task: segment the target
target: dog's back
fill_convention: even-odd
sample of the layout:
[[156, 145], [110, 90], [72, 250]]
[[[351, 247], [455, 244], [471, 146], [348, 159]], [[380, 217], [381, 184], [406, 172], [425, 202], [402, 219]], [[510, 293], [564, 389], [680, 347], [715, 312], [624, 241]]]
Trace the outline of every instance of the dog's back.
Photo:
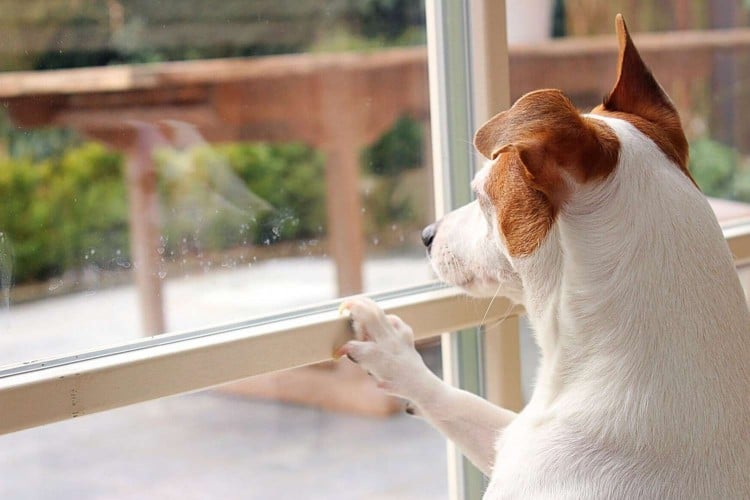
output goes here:
[[[607, 208], [597, 207], [596, 229], [592, 238], [590, 213], [585, 214], [586, 227], [577, 227], [577, 213], [564, 214], [558, 222], [567, 269], [586, 266], [586, 273], [563, 276], [562, 294], [576, 294], [576, 301], [563, 300], [554, 324], [536, 324], [539, 335], [556, 335], [562, 352], [558, 359], [549, 356], [539, 374], [533, 400], [500, 437], [492, 484], [486, 498], [750, 498], [750, 403], [750, 317], [729, 250], [709, 204], [688, 178], [661, 155], [653, 142], [626, 121], [602, 117], [616, 134], [623, 152], [610, 182], [577, 194], [580, 200], [589, 197], [591, 204], [607, 203]], [[575, 232], [586, 231], [586, 239]]]
[[[687, 145], [676, 111], [641, 60], [621, 20], [617, 22], [621, 45], [619, 82], [604, 104], [582, 118], [588, 123], [599, 122], [615, 135], [605, 135], [600, 144], [618, 144], [617, 159], [604, 174], [587, 166], [584, 175], [572, 169], [559, 176], [574, 179], [558, 209], [554, 225], [534, 253], [514, 263], [523, 276], [542, 276], [547, 268], [549, 293], [525, 302], [544, 354], [532, 400], [519, 417], [502, 432], [487, 498], [750, 498], [750, 316], [729, 250], [711, 208], [687, 171]], [[560, 183], [539, 187], [553, 200]], [[534, 173], [536, 183], [544, 183], [550, 172]], [[550, 99], [543, 107], [559, 97], [536, 94], [533, 100]], [[545, 154], [559, 150], [546, 139]], [[523, 164], [537, 161], [529, 154]], [[531, 139], [519, 139], [525, 149]]]
[[353, 299], [346, 303], [357, 338], [339, 348], [377, 378], [385, 389], [410, 400], [414, 409], [456, 443], [473, 463], [491, 477], [487, 499], [688, 499], [750, 499], [750, 317], [728, 247], [713, 212], [688, 171], [688, 145], [677, 111], [639, 56], [622, 19], [618, 15], [619, 65], [617, 81], [610, 95], [588, 115], [581, 115], [562, 91], [546, 89], [525, 94], [510, 109], [494, 116], [475, 133], [475, 147], [488, 161], [471, 182], [478, 200], [450, 213], [424, 230], [422, 237], [438, 277], [475, 295], [493, 297], [499, 293], [523, 303], [542, 355], [533, 396], [520, 415], [441, 382], [425, 367], [415, 350], [410, 329], [396, 318], [388, 318], [372, 301]]

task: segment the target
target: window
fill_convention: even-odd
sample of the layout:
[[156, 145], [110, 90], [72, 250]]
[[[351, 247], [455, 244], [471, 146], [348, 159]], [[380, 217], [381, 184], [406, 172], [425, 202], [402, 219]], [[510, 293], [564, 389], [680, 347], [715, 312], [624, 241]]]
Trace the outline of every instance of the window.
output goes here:
[[[423, 5], [397, 1], [394, 12], [374, 1], [367, 7], [256, 4], [259, 12], [241, 12], [228, 4], [208, 10], [116, 2], [42, 7], [34, 14], [10, 7], [13, 40], [2, 76], [2, 215], [2, 359], [2, 431], [10, 432], [281, 369], [327, 360], [348, 333], [329, 299], [348, 293], [402, 288], [381, 298], [428, 336], [477, 323], [488, 308], [487, 301], [469, 305], [456, 291], [429, 284], [431, 276], [419, 245], [418, 228], [434, 219], [428, 96]], [[94, 496], [107, 487], [96, 478], [125, 483], [130, 476], [132, 494], [159, 482], [132, 467], [155, 445], [155, 462], [209, 454], [200, 448], [217, 437], [196, 430], [217, 424], [205, 414], [239, 413], [219, 420], [225, 427], [263, 420], [265, 414], [279, 420], [274, 444], [258, 449], [269, 456], [300, 432], [324, 436], [333, 416], [318, 420], [322, 414], [249, 402], [236, 396], [248, 388], [236, 388], [165, 400], [5, 436], [11, 448], [29, 450], [23, 463], [8, 454], [2, 461], [20, 478], [39, 472], [45, 457], [64, 456], [46, 437], [68, 431], [67, 446], [80, 447], [90, 433], [120, 437], [87, 449], [79, 460], [100, 465], [87, 482], [53, 481], [39, 485], [38, 493], [85, 488]], [[441, 437], [403, 417], [384, 426], [359, 424], [375, 442], [376, 430], [414, 435], [412, 468], [398, 467], [408, 480], [391, 475], [398, 484], [438, 497], [448, 486], [431, 478], [445, 476]], [[187, 459], [160, 479], [185, 494], [217, 470], [210, 466], [195, 472]], [[335, 467], [354, 455], [331, 453], [330, 461], [299, 460], [299, 474], [311, 465]], [[262, 476], [285, 461], [259, 462], [250, 484], [262, 491]], [[392, 485], [373, 475], [360, 483], [362, 494]], [[116, 473], [117, 461], [97, 459], [116, 448], [124, 472]], [[324, 483], [297, 481], [292, 486], [324, 491]], [[234, 452], [228, 447], [212, 455], [218, 465]], [[507, 303], [494, 303], [487, 317], [499, 317]], [[196, 446], [179, 447], [180, 436], [192, 437]], [[294, 427], [294, 418], [312, 419], [314, 425]], [[354, 432], [349, 450], [366, 449], [354, 440], [364, 433]], [[264, 56], [280, 51], [292, 54], [249, 59], [226, 56]], [[386, 450], [363, 461], [371, 467]], [[236, 442], [229, 431], [218, 438]], [[394, 18], [405, 28], [393, 32]], [[35, 29], [52, 35], [34, 38]], [[414, 476], [431, 479], [412, 485]], [[246, 464], [233, 455], [233, 466]]]
[[[365, 290], [412, 325], [420, 339], [432, 341], [423, 353], [449, 380], [514, 409], [523, 405], [519, 375], [533, 371], [527, 332], [519, 337], [520, 312], [503, 299], [474, 301], [432, 282], [417, 236], [422, 224], [470, 199], [469, 182], [476, 159], [468, 140], [476, 126], [528, 89], [561, 86], [584, 108], [608, 89], [612, 76], [591, 63], [587, 78], [569, 73], [570, 61], [606, 56], [599, 39], [530, 40], [505, 48], [505, 1], [297, 2], [160, 2], [119, 1], [46, 5], [38, 11], [6, 5], [10, 39], [0, 64], [0, 198], [0, 365], [0, 432], [7, 433], [0, 463], [17, 480], [0, 485], [0, 493], [13, 497], [30, 493], [27, 478], [45, 474], [34, 494], [51, 495], [204, 497], [207, 491], [224, 496], [330, 498], [333, 488], [352, 499], [375, 495], [415, 498], [479, 498], [484, 480], [452, 448], [444, 461], [442, 438], [423, 424], [404, 416], [378, 421], [256, 400], [286, 383], [285, 394], [310, 395], [309, 382], [327, 371], [305, 371], [302, 380], [275, 375], [228, 387], [221, 384], [330, 360], [332, 349], [347, 338], [346, 324], [336, 314], [336, 297]], [[683, 114], [726, 92], [694, 81], [686, 56], [708, 51], [725, 90], [740, 82], [746, 33], [643, 36], [643, 53], [659, 78], [666, 71]], [[695, 151], [707, 147], [705, 177], [727, 190], [714, 195], [740, 198], [744, 161], [741, 129], [725, 140], [699, 125], [715, 118], [689, 121]], [[570, 0], [536, 7], [559, 20], [566, 4], [568, 35], [582, 35], [601, 25], [614, 58], [613, 14]], [[740, 265], [750, 259], [750, 238], [744, 205], [715, 205], [733, 210], [725, 233]], [[509, 26], [521, 26], [524, 2], [508, 2]], [[708, 113], [727, 125], [730, 105]], [[679, 28], [654, 15], [654, 27]], [[158, 398], [218, 386], [222, 388], [171, 398]], [[732, 19], [748, 19], [743, 6]], [[483, 321], [492, 326], [481, 332], [474, 327]], [[71, 475], [59, 463], [78, 467]]]
[[380, 2], [317, 7], [326, 2], [233, 4], [214, 9], [184, 9], [179, 1], [156, 8], [148, 3], [118, 2], [42, 5], [34, 15], [19, 7], [7, 6], [11, 56], [3, 61], [0, 125], [3, 169], [0, 280], [7, 334], [0, 365], [44, 358], [154, 334], [195, 329], [306, 306], [353, 293], [383, 291], [431, 281], [417, 231], [433, 219], [424, 11], [421, 1], [412, 0], [388, 7]]

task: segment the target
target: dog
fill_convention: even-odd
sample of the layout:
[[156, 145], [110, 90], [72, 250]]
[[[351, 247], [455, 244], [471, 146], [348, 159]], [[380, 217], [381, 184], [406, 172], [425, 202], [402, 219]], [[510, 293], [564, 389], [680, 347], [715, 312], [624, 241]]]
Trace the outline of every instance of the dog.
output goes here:
[[473, 144], [488, 161], [471, 183], [477, 199], [426, 228], [422, 236], [437, 277], [476, 296], [506, 295], [524, 306], [541, 353], [534, 392], [525, 408], [517, 414], [450, 386], [431, 373], [415, 350], [412, 331], [401, 319], [385, 313], [371, 300], [357, 296], [341, 304], [351, 318], [355, 338], [338, 349], [372, 374], [386, 391], [409, 400], [417, 413], [455, 442], [466, 456], [490, 478], [486, 499], [750, 499], [750, 316], [731, 256], [716, 217], [688, 171], [688, 144], [674, 106], [642, 60], [619, 14], [615, 23], [619, 45], [618, 74], [611, 94], [588, 114], [580, 114], [560, 90], [540, 90], [524, 95], [509, 109], [493, 117], [477, 131]]

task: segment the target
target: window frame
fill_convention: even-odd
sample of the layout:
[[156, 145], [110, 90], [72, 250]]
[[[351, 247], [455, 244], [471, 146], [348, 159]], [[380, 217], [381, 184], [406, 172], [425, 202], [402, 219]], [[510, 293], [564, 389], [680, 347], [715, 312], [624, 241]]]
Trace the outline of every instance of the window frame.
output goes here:
[[[27, 362], [0, 369], [0, 434], [171, 395], [198, 390], [255, 375], [330, 360], [333, 350], [349, 336], [346, 322], [338, 318], [334, 309], [339, 300], [325, 304], [223, 326], [166, 334], [43, 361]], [[471, 200], [469, 184], [475, 166], [473, 148], [465, 141], [438, 140], [455, 134], [459, 115], [463, 130], [457, 131], [462, 137], [470, 136], [478, 124], [489, 116], [488, 110], [494, 111], [508, 105], [507, 48], [503, 22], [505, 1], [473, 0], [468, 3], [457, 3], [450, 0], [426, 0], [432, 122], [434, 139], [436, 212], [438, 216]], [[482, 320], [493, 321], [508, 313], [510, 305], [505, 299], [491, 301], [467, 299], [460, 291], [433, 284], [374, 296], [387, 309], [405, 318], [423, 338], [478, 325]], [[451, 340], [445, 350], [448, 372], [460, 374], [457, 383], [483, 393], [479, 369], [483, 365], [480, 335], [475, 332], [473, 341], [465, 334], [462, 348]], [[241, 367], [227, 362], [229, 345], [246, 354]], [[445, 85], [445, 74], [454, 76], [451, 85]], [[471, 56], [477, 54], [485, 59], [478, 64]], [[475, 65], [478, 77], [469, 79]], [[466, 351], [466, 345], [470, 346], [470, 359], [461, 350]], [[452, 106], [457, 98], [462, 101], [461, 106]], [[295, 348], [295, 342], [304, 345], [304, 349]], [[492, 76], [485, 68], [496, 68]], [[198, 363], [190, 370], [190, 362]]]
[[[263, 373], [329, 360], [334, 349], [348, 338], [348, 324], [337, 316], [333, 302], [318, 308], [308, 308], [259, 320], [221, 327], [159, 336], [111, 348], [0, 370], [0, 408], [9, 409], [0, 421], [0, 434], [175, 394], [198, 390]], [[465, 140], [489, 115], [509, 105], [508, 55], [505, 34], [505, 1], [473, 0], [468, 3], [449, 0], [426, 0], [435, 210], [437, 217], [472, 200], [469, 182], [478, 166], [471, 144]], [[444, 376], [449, 382], [503, 404], [511, 401], [500, 391], [487, 391], [486, 378], [520, 396], [520, 371], [517, 319], [513, 318], [496, 329], [489, 343], [506, 356], [484, 360], [484, 333], [475, 327], [482, 321], [495, 322], [521, 311], [505, 299], [469, 301], [459, 290], [428, 286], [375, 297], [383, 307], [411, 324], [420, 339], [442, 334]], [[448, 485], [451, 498], [476, 498], [484, 491], [484, 477], [448, 442]], [[484, 375], [486, 366], [494, 371], [492, 378]], [[461, 142], [447, 140], [454, 136], [464, 137]], [[443, 334], [448, 331], [459, 331], [453, 335]]]
[[[298, 316], [292, 314], [267, 321], [232, 324], [204, 331], [166, 334], [121, 345], [116, 352], [94, 351], [40, 363], [28, 371], [0, 372], [0, 434], [7, 433], [172, 395], [195, 391], [260, 374], [302, 366], [332, 359], [333, 350], [351, 337], [348, 321], [339, 315], [336, 301], [323, 305], [320, 311]], [[512, 305], [506, 300], [482, 300], [468, 301], [458, 289], [433, 284], [392, 294], [382, 294], [373, 296], [385, 309], [413, 325], [418, 340], [434, 337], [449, 329], [462, 329], [479, 323], [487, 311], [487, 320], [499, 320]], [[154, 345], [148, 342], [159, 339]]]
[[[436, 218], [473, 200], [470, 182], [475, 172], [482, 167], [483, 161], [466, 138], [471, 138], [478, 127], [497, 112], [510, 106], [510, 86], [504, 0], [473, 0], [465, 3], [449, 0], [433, 0], [426, 3], [430, 99], [436, 208]], [[484, 332], [478, 327], [443, 335], [441, 341], [444, 379], [453, 385], [477, 394], [497, 404], [520, 411], [521, 384], [520, 379], [519, 324], [515, 317]], [[449, 494], [451, 498], [480, 498], [486, 486], [486, 477], [464, 457], [453, 443], [447, 441]]]

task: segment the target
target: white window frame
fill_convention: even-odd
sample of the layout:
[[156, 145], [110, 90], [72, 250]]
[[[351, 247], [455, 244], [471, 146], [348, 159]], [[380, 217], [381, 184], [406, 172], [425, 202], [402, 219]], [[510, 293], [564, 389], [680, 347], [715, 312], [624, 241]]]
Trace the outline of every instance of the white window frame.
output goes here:
[[[334, 349], [350, 338], [347, 321], [337, 315], [337, 302], [224, 326], [141, 339], [104, 350], [86, 352], [42, 362], [21, 364], [0, 371], [0, 434], [8, 433], [167, 396], [204, 389], [256, 375], [330, 360]], [[493, 113], [509, 105], [508, 55], [505, 28], [505, 2], [501, 0], [426, 0], [436, 209], [439, 215], [470, 200], [469, 182], [476, 157], [465, 141], [476, 127]], [[520, 365], [518, 343], [518, 316], [523, 311], [503, 298], [474, 300], [454, 288], [434, 284], [374, 296], [387, 312], [399, 315], [412, 326], [418, 340], [442, 335], [444, 369], [447, 381], [470, 389], [505, 407], [520, 409]], [[478, 498], [483, 487], [482, 478], [451, 448], [449, 452], [449, 481], [451, 498]], [[725, 236], [738, 265], [750, 262], [750, 223], [725, 228]], [[490, 331], [466, 330], [482, 323], [493, 324], [506, 319]]]
[[[434, 0], [426, 2], [431, 117], [436, 208], [437, 217], [472, 200], [470, 182], [475, 171], [481, 167], [481, 160], [468, 140], [477, 128], [494, 114], [510, 105], [509, 73], [504, 0], [472, 0], [468, 2], [457, 2], [453, 0]], [[485, 332], [475, 328], [444, 335], [441, 341], [444, 379], [453, 385], [483, 396], [493, 402], [514, 410], [521, 410], [521, 396], [519, 346], [519, 325], [516, 317], [511, 317]], [[459, 451], [452, 443], [447, 442], [450, 498], [470, 499], [480, 498], [486, 486], [486, 478]]]
[[[331, 360], [334, 349], [350, 338], [349, 323], [338, 315], [337, 301], [309, 310], [303, 310], [268, 318], [196, 331], [166, 334], [126, 343], [106, 350], [87, 352], [43, 362], [19, 365], [0, 372], [0, 433], [6, 433], [172, 395], [199, 390], [256, 375]], [[414, 327], [417, 340], [436, 336], [449, 329], [462, 329], [479, 323], [487, 310], [487, 321], [500, 319], [510, 306], [506, 300], [495, 300], [491, 307], [489, 300], [469, 301], [456, 289], [434, 284], [393, 293], [373, 296], [390, 312], [399, 315]]]

